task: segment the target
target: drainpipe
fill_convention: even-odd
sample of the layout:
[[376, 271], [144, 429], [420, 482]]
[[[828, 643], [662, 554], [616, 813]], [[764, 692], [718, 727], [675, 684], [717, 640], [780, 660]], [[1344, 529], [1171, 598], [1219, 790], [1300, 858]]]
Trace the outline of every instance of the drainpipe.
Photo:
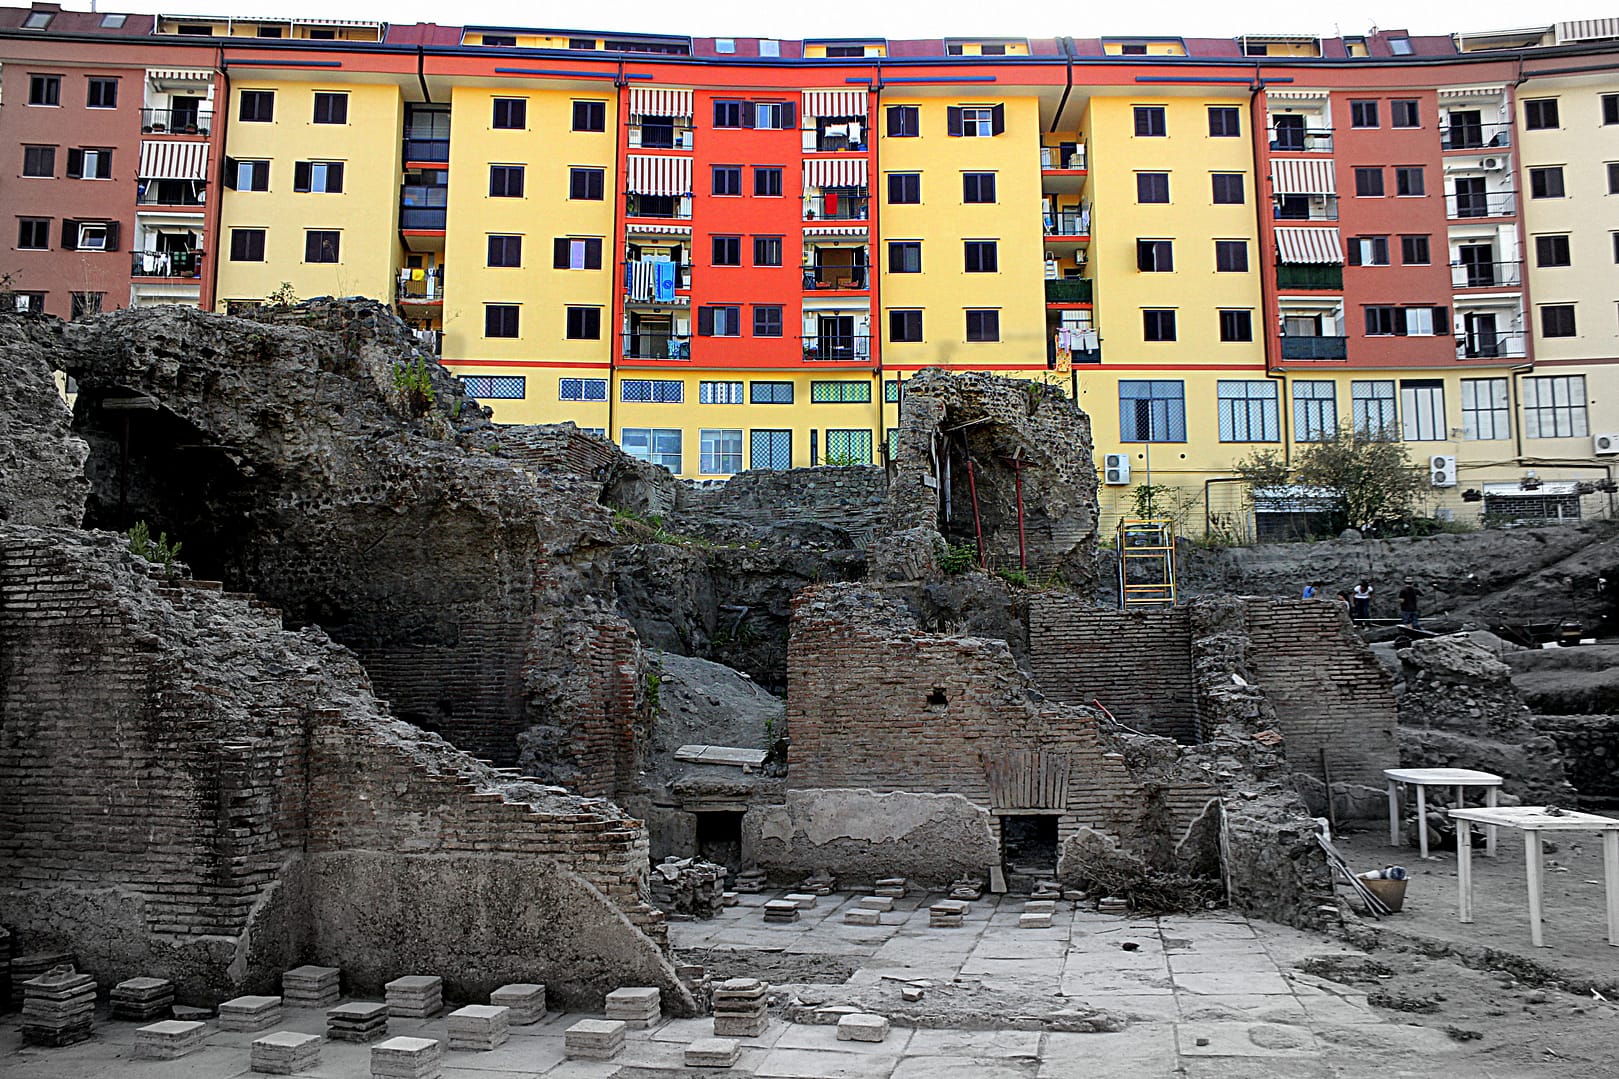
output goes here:
[[1062, 37], [1058, 39], [1063, 49], [1066, 59], [1066, 74], [1064, 91], [1056, 108], [1054, 118], [1048, 133], [1057, 134], [1061, 129], [1061, 121], [1073, 87], [1073, 77], [1074, 51], [1071, 37]]
[[419, 84], [425, 103], [433, 103], [428, 85], [425, 76], [425, 51], [423, 45], [417, 45], [417, 74]]
[[202, 309], [211, 311], [218, 302], [219, 250], [223, 242], [222, 229], [222, 211], [224, 184], [226, 169], [225, 152], [230, 110], [230, 78], [223, 53], [223, 46], [216, 48], [216, 69], [219, 74], [219, 98], [216, 102], [211, 138], [214, 151], [214, 170], [216, 181], [211, 205], [207, 207], [203, 257], [209, 267], [206, 282], [208, 304]]
[[[612, 296], [612, 336], [609, 341], [609, 353], [606, 438], [617, 445], [615, 422], [618, 364], [627, 336], [625, 325], [624, 281], [627, 270], [626, 191], [620, 190], [615, 193], [613, 238], [615, 251], [613, 263]], [[624, 189], [627, 166], [626, 131], [627, 81], [624, 71], [624, 60], [620, 57], [614, 84], [617, 97], [615, 136], [618, 145], [616, 151], [617, 174], [620, 179], [619, 187]], [[676, 284], [678, 288], [680, 269], [676, 266]], [[671, 315], [671, 336], [675, 326]]]
[[[880, 265], [880, 199], [877, 194], [880, 177], [879, 154], [881, 135], [876, 122], [880, 114], [880, 97], [883, 87], [881, 68], [882, 57], [876, 59], [876, 74], [868, 98], [869, 108], [867, 128], [871, 148], [868, 152], [868, 260], [866, 270], [870, 299], [868, 305], [868, 344], [876, 375], [876, 408], [878, 447], [876, 458], [887, 464], [889, 459], [885, 410], [886, 406], [885, 379], [881, 345], [882, 341]], [[802, 298], [800, 317], [802, 321]]]

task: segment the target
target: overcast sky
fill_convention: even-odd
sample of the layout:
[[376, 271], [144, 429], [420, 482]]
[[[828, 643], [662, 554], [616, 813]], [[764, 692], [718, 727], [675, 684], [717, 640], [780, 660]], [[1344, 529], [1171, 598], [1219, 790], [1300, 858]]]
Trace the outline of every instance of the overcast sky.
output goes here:
[[[102, 0], [100, 10], [259, 16], [314, 16], [451, 24], [489, 24], [685, 34], [795, 38], [869, 35], [897, 38], [986, 35], [1039, 37], [1168, 34], [1199, 37], [1229, 37], [1244, 33], [1361, 34], [1374, 27], [1428, 34], [1524, 27], [1536, 22], [1619, 16], [1617, 0], [1561, 0], [1544, 8], [1514, 0], [1473, 0], [1467, 4], [1346, 0], [1340, 3], [1304, 3], [1299, 0], [1254, 0], [1223, 4], [1200, 0], [1160, 0], [1137, 7], [1130, 4], [1084, 5], [1045, 0], [879, 0], [875, 4], [741, 3], [730, 0], [616, 0], [609, 4], [518, 3], [511, 0], [467, 0], [454, 4], [424, 0], [293, 0], [289, 4], [257, 0], [168, 0], [161, 2]], [[88, 10], [89, 2], [69, 2], [64, 7]]]

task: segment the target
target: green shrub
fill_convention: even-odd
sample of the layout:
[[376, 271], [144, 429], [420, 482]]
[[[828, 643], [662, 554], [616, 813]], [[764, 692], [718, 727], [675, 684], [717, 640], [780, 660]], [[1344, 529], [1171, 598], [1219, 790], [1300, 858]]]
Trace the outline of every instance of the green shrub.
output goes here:
[[951, 577], [978, 568], [979, 560], [976, 547], [971, 545], [956, 545], [945, 543], [937, 555], [937, 560], [940, 570]]
[[162, 564], [171, 577], [175, 572], [175, 564], [178, 559], [182, 544], [178, 541], [169, 543], [166, 532], [160, 533], [156, 540], [152, 539], [148, 524], [142, 519], [127, 531], [129, 551], [152, 562]]

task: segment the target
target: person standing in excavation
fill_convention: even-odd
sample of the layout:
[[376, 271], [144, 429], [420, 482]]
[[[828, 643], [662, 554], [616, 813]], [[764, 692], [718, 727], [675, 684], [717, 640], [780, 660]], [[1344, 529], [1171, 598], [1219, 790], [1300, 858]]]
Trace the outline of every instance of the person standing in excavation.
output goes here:
[[1371, 618], [1371, 604], [1373, 589], [1369, 582], [1365, 580], [1361, 580], [1356, 584], [1351, 597], [1351, 615], [1354, 620], [1364, 620]]
[[1421, 593], [1415, 586], [1413, 577], [1406, 577], [1402, 588], [1399, 593], [1400, 615], [1401, 624], [1416, 629], [1421, 629], [1418, 611], [1418, 602]]

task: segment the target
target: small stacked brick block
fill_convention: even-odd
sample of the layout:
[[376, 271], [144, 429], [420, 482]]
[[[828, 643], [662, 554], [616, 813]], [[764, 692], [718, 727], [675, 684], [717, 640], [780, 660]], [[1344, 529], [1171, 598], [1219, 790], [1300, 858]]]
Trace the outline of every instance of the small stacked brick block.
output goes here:
[[283, 975], [283, 1000], [288, 1007], [329, 1008], [340, 1000], [340, 968], [304, 965], [287, 971]]
[[837, 1039], [843, 1041], [880, 1042], [885, 1040], [890, 1030], [889, 1020], [884, 1016], [866, 1013], [855, 1013], [842, 1016], [837, 1023]]
[[732, 1039], [720, 1038], [711, 1039], [700, 1039], [689, 1044], [684, 1051], [684, 1065], [690, 1067], [728, 1068], [735, 1065], [740, 1055], [739, 1043]]
[[327, 1037], [335, 1041], [358, 1043], [369, 1043], [386, 1037], [389, 1007], [386, 1003], [351, 1001], [327, 1010]]
[[442, 978], [437, 976], [405, 976], [386, 983], [385, 988], [389, 1014], [398, 1017], [423, 1018], [432, 1017], [442, 1010]]
[[133, 1054], [139, 1059], [156, 1060], [172, 1060], [183, 1056], [201, 1047], [206, 1036], [206, 1028], [203, 1022], [167, 1020], [137, 1028]]
[[790, 893], [783, 897], [784, 901], [795, 903], [800, 910], [807, 910], [814, 909], [817, 905], [817, 895], [812, 893]]
[[605, 999], [605, 1012], [607, 1019], [622, 1021], [632, 1029], [646, 1029], [656, 1023], [661, 1015], [661, 991], [654, 987], [624, 987], [608, 992]]
[[798, 921], [800, 917], [798, 904], [791, 899], [769, 900], [764, 905], [764, 921], [771, 923], [789, 923]]
[[10, 976], [10, 1001], [13, 1008], [21, 1008], [25, 995], [23, 983], [60, 967], [76, 968], [76, 958], [73, 953], [64, 951], [52, 951], [13, 956], [8, 965]]
[[281, 997], [249, 995], [221, 1003], [218, 1009], [218, 1020], [220, 1028], [227, 1031], [252, 1032], [266, 1029], [281, 1023], [283, 1016]]
[[470, 1005], [451, 1012], [447, 1018], [450, 1049], [485, 1052], [494, 1050], [509, 1041], [509, 1011], [506, 1007], [489, 1005]]
[[94, 1029], [94, 1011], [97, 986], [91, 975], [76, 973], [71, 966], [63, 965], [23, 982], [22, 1033], [25, 1044], [60, 1047], [90, 1039]]
[[490, 994], [490, 1005], [508, 1008], [508, 1024], [514, 1026], [529, 1026], [539, 1021], [546, 1016], [546, 988], [543, 984], [529, 983], [512, 983], [497, 989]]
[[565, 1054], [568, 1058], [594, 1060], [610, 1060], [621, 1052], [625, 1044], [627, 1027], [623, 1021], [586, 1019], [578, 1021], [566, 1030], [564, 1044]]
[[964, 923], [964, 917], [968, 906], [966, 902], [950, 899], [934, 902], [929, 909], [929, 928], [952, 928], [961, 927]]
[[801, 890], [819, 896], [830, 896], [836, 889], [836, 878], [825, 868], [817, 871], [800, 883]]
[[866, 927], [875, 927], [881, 925], [880, 911], [859, 906], [845, 910], [844, 919], [845, 924]]
[[762, 1036], [768, 1026], [768, 984], [761, 980], [748, 978], [734, 978], [714, 984], [712, 996], [715, 1037], [748, 1038]]
[[742, 894], [758, 894], [764, 891], [767, 880], [765, 872], [760, 869], [755, 868], [742, 871], [736, 874], [733, 887], [735, 892]]
[[1059, 882], [1051, 880], [1038, 880], [1030, 897], [1035, 900], [1055, 900], [1062, 897], [1062, 889]]
[[893, 896], [875, 895], [859, 898], [857, 905], [860, 909], [872, 910], [882, 913], [891, 912], [894, 908]]
[[144, 1022], [165, 1017], [170, 1014], [174, 1001], [174, 986], [171, 980], [151, 977], [136, 977], [121, 982], [114, 986], [110, 994], [112, 1018], [126, 1020]]
[[906, 878], [898, 877], [877, 879], [873, 894], [880, 897], [901, 898], [906, 895], [908, 883]]
[[370, 1073], [373, 1079], [437, 1079], [441, 1075], [444, 1049], [442, 1043], [433, 1039], [406, 1037], [395, 1037], [373, 1046], [371, 1050]]
[[1019, 918], [1019, 928], [1052, 928], [1055, 909], [1055, 901], [1050, 899], [1039, 899], [1026, 902]]
[[291, 1075], [311, 1070], [319, 1063], [321, 1040], [319, 1035], [285, 1031], [278, 1031], [250, 1043], [250, 1070], [258, 1073], [282, 1075]]

